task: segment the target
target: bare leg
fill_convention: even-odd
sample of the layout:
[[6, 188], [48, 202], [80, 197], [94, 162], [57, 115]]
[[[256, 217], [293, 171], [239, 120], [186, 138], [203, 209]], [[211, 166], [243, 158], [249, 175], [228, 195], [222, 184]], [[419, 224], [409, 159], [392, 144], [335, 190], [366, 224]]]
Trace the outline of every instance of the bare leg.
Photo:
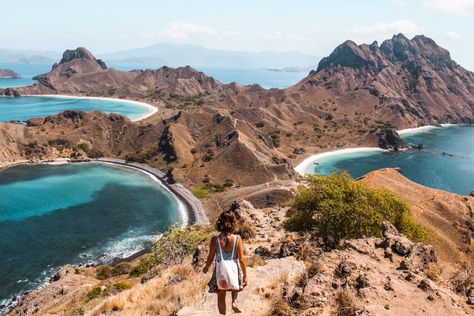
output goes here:
[[225, 315], [226, 313], [226, 304], [225, 300], [226, 296], [226, 291], [224, 291], [218, 290], [217, 296], [218, 298], [218, 309], [220, 314]]
[[232, 308], [235, 313], [240, 313], [242, 312], [238, 306], [238, 303], [237, 305], [236, 301], [238, 297], [238, 291], [232, 291]]

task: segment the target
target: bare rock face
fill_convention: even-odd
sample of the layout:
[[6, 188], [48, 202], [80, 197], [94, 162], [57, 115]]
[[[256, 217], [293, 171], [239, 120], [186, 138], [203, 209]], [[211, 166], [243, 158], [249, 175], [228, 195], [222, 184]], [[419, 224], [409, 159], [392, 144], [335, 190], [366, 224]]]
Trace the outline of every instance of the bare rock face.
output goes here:
[[417, 122], [422, 125], [453, 122], [471, 124], [474, 120], [472, 109], [474, 102], [474, 74], [460, 66], [452, 60], [448, 51], [436, 44], [433, 40], [422, 35], [409, 39], [402, 34], [398, 34], [391, 39], [384, 41], [379, 47], [376, 41], [370, 45], [357, 45], [351, 41], [347, 41], [340, 45], [327, 57], [321, 59], [316, 72], [312, 72], [303, 82], [302, 86], [306, 89], [313, 87], [324, 87], [334, 92], [338, 95], [352, 95], [352, 98], [359, 98], [360, 91], [366, 91], [379, 100], [374, 102], [375, 114], [380, 116], [397, 125], [403, 125], [409, 122]]
[[[82, 47], [81, 47], [74, 50], [67, 50], [63, 53], [63, 57], [59, 63], [59, 65], [65, 64], [72, 61], [76, 59], [83, 59], [97, 62], [102, 69], [107, 69], [106, 63], [101, 60], [102, 59], [97, 59], [93, 56], [91, 52], [86, 49]], [[53, 68], [57, 68], [57, 64], [56, 67], [53, 66]]]
[[400, 149], [407, 148], [408, 148], [408, 144], [404, 141], [394, 129], [390, 128], [384, 128], [379, 134], [379, 140], [378, 144], [380, 148], [394, 150], [396, 151]]

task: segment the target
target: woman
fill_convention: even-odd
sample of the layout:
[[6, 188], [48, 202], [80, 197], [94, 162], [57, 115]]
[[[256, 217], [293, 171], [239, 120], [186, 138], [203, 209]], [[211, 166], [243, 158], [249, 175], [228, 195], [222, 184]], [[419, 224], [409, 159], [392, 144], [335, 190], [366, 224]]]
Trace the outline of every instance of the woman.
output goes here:
[[208, 272], [210, 266], [214, 260], [215, 257], [218, 262], [222, 260], [229, 260], [234, 259], [238, 260], [239, 288], [238, 290], [224, 290], [218, 289], [216, 277], [216, 268], [214, 268], [214, 272], [209, 284], [209, 293], [217, 293], [218, 301], [218, 309], [220, 314], [226, 314], [226, 304], [225, 300], [227, 291], [231, 291], [232, 297], [232, 308], [235, 313], [240, 313], [241, 311], [236, 302], [238, 296], [238, 292], [242, 290], [247, 284], [247, 272], [244, 254], [244, 249], [242, 241], [239, 235], [232, 234], [235, 233], [237, 221], [233, 211], [228, 210], [223, 212], [219, 217], [216, 223], [215, 227], [219, 234], [211, 239], [209, 253], [206, 264], [203, 270], [204, 274]]

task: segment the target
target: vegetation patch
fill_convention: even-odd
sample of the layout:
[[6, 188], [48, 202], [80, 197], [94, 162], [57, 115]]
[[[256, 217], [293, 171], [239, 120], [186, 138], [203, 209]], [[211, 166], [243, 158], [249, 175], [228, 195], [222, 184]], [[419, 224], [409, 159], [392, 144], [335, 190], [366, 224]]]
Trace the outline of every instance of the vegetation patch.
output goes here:
[[104, 289], [103, 291], [101, 287], [96, 287], [87, 293], [87, 301], [90, 301], [96, 298], [100, 297], [104, 295], [106, 291]]
[[334, 247], [341, 239], [353, 239], [373, 236], [382, 238], [383, 230], [383, 221], [388, 220], [402, 233], [414, 241], [428, 242], [431, 238], [430, 232], [425, 228], [414, 222], [411, 210], [407, 203], [394, 194], [384, 189], [374, 189], [361, 182], [354, 181], [347, 172], [342, 173], [335, 173], [329, 176], [313, 175], [306, 178], [307, 186], [299, 191], [290, 202], [291, 207], [287, 214], [285, 225], [288, 230], [310, 232], [313, 237], [321, 238], [326, 247]]
[[126, 290], [133, 288], [131, 287], [133, 286], [129, 283], [124, 281], [122, 281], [114, 284], [114, 288], [118, 291], [120, 292]]
[[223, 192], [225, 191], [226, 185], [211, 183], [209, 182], [202, 186], [196, 188], [192, 191], [195, 196], [199, 198], [206, 198], [210, 193]]
[[196, 250], [198, 246], [202, 244], [208, 240], [210, 236], [210, 231], [196, 226], [192, 226], [185, 228], [174, 228], [165, 233], [163, 237], [154, 244], [151, 256], [147, 260], [143, 260], [140, 264], [134, 268], [130, 274], [130, 276], [138, 276], [145, 273], [154, 266], [166, 267], [181, 264], [186, 256], [191, 255]]

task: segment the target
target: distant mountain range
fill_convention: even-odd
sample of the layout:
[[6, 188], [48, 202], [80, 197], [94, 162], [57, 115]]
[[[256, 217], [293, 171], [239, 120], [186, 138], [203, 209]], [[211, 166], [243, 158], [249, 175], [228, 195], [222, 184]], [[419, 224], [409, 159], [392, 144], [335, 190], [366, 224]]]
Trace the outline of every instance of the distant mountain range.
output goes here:
[[234, 51], [211, 49], [196, 45], [161, 43], [150, 46], [141, 48], [126, 50], [108, 54], [99, 55], [99, 57], [109, 63], [148, 65], [154, 65], [161, 66], [165, 65], [173, 67], [189, 65], [195, 67], [234, 67], [257, 68], [267, 68], [308, 67], [317, 64], [320, 58], [315, 56], [297, 52], [281, 52], [269, 51], [257, 53], [242, 51]]
[[[269, 51], [257, 53], [242, 51], [229, 51], [225, 50], [211, 49], [196, 45], [162, 43], [158, 43], [151, 46], [99, 55], [100, 58], [104, 60], [109, 64], [126, 65], [137, 66], [137, 68], [149, 67], [157, 68], [163, 66], [179, 67], [189, 65], [195, 67], [238, 68], [264, 68], [281, 69], [286, 68], [290, 69], [295, 68], [314, 69], [320, 58], [315, 56], [297, 52], [279, 52]], [[38, 64], [51, 64], [60, 59], [62, 53], [50, 51], [38, 51], [20, 50], [0, 49], [0, 62], [9, 63]]]
[[45, 64], [49, 65], [61, 58], [61, 52], [47, 51], [25, 50], [4, 49], [0, 48], [0, 63], [9, 63], [32, 64]]

